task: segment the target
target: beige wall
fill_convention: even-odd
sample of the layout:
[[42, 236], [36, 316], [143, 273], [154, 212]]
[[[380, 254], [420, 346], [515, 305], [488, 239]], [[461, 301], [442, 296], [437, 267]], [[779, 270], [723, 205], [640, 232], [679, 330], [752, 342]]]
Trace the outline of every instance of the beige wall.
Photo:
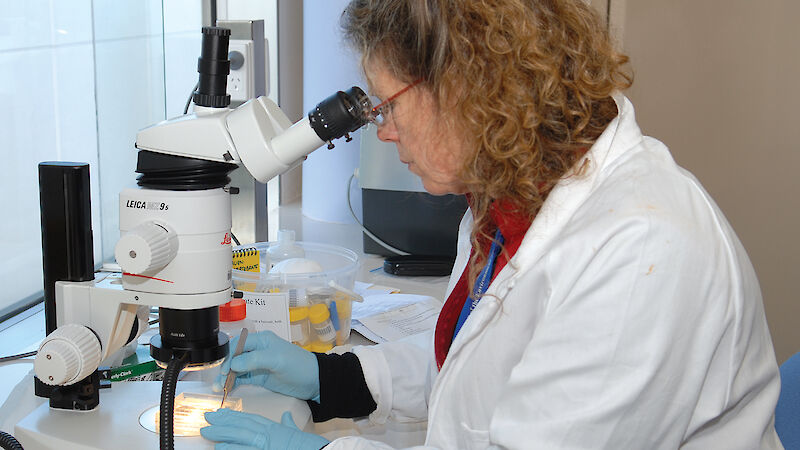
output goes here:
[[[679, 164], [693, 172], [715, 199], [738, 234], [749, 254], [759, 276], [768, 318], [779, 363], [800, 350], [800, 304], [796, 281], [800, 279], [800, 175], [800, 141], [794, 138], [800, 128], [800, 26], [800, 3], [796, 0], [610, 0], [611, 27], [626, 52], [630, 55], [635, 77], [634, 87], [627, 93], [635, 105], [640, 125], [645, 133], [658, 138], [668, 145]], [[601, 9], [606, 0], [592, 0]]]

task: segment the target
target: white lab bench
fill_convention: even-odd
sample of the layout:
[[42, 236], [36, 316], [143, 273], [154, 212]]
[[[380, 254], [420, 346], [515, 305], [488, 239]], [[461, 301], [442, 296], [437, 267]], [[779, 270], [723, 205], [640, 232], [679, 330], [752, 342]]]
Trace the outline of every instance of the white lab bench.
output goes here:
[[[277, 215], [281, 229], [295, 229], [297, 240], [330, 244], [349, 248], [360, 255], [360, 264], [357, 281], [396, 288], [404, 293], [426, 295], [442, 300], [447, 286], [448, 277], [399, 277], [382, 272], [383, 257], [363, 254], [362, 233], [357, 224], [338, 224], [317, 221], [302, 215], [299, 202], [280, 207]], [[320, 424], [310, 423], [306, 429], [330, 439], [348, 435], [361, 435], [370, 439], [380, 440], [396, 447], [403, 447], [422, 444], [425, 436], [425, 423], [390, 423], [380, 426], [373, 426], [364, 421], [355, 422], [349, 419], [334, 419]], [[0, 356], [35, 351], [44, 335], [44, 315], [41, 305], [30, 310], [16, 319], [5, 324], [5, 329], [0, 329]], [[5, 403], [15, 386], [26, 378], [33, 365], [31, 358], [14, 363], [0, 364], [0, 404]], [[351, 336], [351, 345], [371, 345], [371, 343], [354, 331]], [[13, 426], [4, 423], [0, 414], [0, 429], [13, 434]]]

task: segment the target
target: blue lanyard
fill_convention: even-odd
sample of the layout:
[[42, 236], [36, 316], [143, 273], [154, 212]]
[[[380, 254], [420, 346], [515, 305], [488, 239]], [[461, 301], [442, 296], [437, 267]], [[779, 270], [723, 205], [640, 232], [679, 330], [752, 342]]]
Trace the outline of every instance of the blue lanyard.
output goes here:
[[475, 308], [479, 302], [482, 296], [487, 290], [493, 274], [496, 260], [500, 252], [500, 246], [503, 244], [504, 240], [499, 228], [496, 233], [489, 252], [486, 265], [479, 274], [474, 285], [473, 292], [466, 300], [458, 319], [453, 336], [453, 340], [470, 314]]

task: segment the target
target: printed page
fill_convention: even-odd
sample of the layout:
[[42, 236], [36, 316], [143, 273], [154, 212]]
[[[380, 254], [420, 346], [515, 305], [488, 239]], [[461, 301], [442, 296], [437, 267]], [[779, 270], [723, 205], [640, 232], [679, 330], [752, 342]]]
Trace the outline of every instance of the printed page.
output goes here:
[[[402, 338], [431, 330], [435, 327], [442, 304], [431, 296], [425, 300], [359, 319], [360, 324], [368, 330], [365, 337], [376, 342], [396, 341]], [[379, 337], [382, 341], [375, 340], [374, 337]], [[359, 327], [353, 327], [360, 332]]]

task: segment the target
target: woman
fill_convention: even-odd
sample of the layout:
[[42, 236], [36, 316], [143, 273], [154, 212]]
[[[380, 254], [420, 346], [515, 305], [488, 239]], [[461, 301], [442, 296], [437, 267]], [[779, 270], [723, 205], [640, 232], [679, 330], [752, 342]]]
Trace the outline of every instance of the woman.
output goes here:
[[[614, 50], [599, 19], [582, 0], [353, 0], [342, 17], [346, 35], [359, 51], [371, 91], [384, 101], [375, 111], [379, 139], [396, 143], [400, 158], [432, 194], [467, 193], [470, 207], [461, 224], [457, 259], [434, 336], [425, 342], [401, 342], [361, 348], [343, 356], [313, 355], [264, 333], [246, 343], [248, 352], [232, 360], [240, 383], [253, 383], [309, 401], [315, 418], [370, 416], [371, 421], [428, 419], [426, 446], [433, 448], [726, 448], [781, 448], [773, 427], [773, 413], [779, 390], [778, 373], [755, 273], [733, 230], [695, 178], [675, 164], [664, 144], [640, 134], [631, 104], [620, 92], [632, 82], [623, 69], [627, 58]], [[204, 435], [212, 440], [241, 443], [262, 448], [320, 448], [327, 440], [252, 415], [224, 412], [210, 413]], [[385, 445], [350, 436], [334, 441], [325, 448], [381, 448]]]

